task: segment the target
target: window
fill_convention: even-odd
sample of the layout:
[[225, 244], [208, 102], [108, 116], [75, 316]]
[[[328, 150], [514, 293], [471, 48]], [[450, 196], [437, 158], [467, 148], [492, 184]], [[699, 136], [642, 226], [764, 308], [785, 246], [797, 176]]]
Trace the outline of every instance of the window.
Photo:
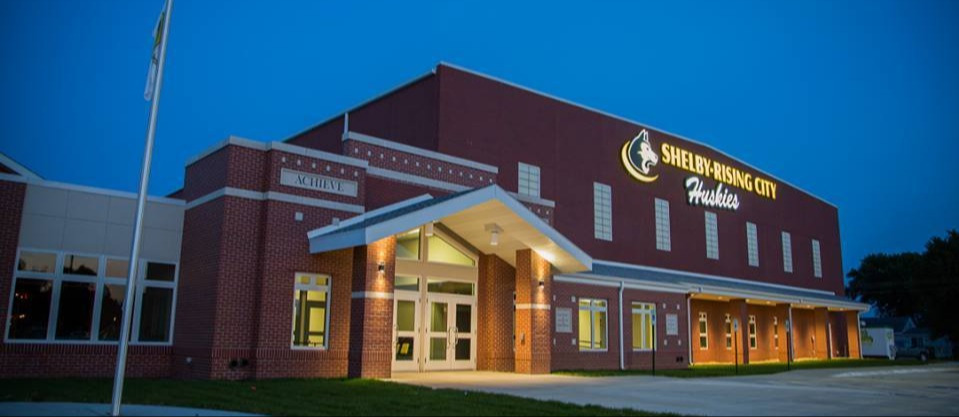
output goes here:
[[[102, 343], [116, 342], [119, 338], [126, 295], [128, 260], [96, 255], [20, 250], [13, 287], [14, 296], [7, 336], [8, 340], [53, 341], [65, 341], [73, 343]], [[171, 341], [178, 265], [141, 259], [136, 276], [137, 292], [134, 297], [130, 340], [135, 343], [167, 344]]]
[[748, 265], [750, 266], [759, 267], [758, 240], [757, 228], [755, 224], [747, 221], [746, 226], [747, 243], [748, 261]]
[[417, 228], [403, 233], [397, 236], [396, 251], [396, 257], [399, 259], [403, 259], [420, 260], [420, 228]]
[[431, 293], [438, 293], [462, 295], [474, 295], [474, 284], [470, 282], [433, 278], [429, 278], [427, 281], [427, 291]]
[[817, 278], [822, 278], [821, 250], [820, 243], [818, 240], [814, 239], [812, 241], [812, 250], [813, 262], [814, 276]]
[[540, 168], [536, 166], [527, 164], [520, 162], [518, 166], [519, 173], [518, 178], [518, 194], [535, 197], [540, 197]]
[[633, 350], [638, 351], [645, 351], [653, 349], [656, 338], [656, 331], [654, 322], [655, 314], [655, 304], [634, 302], [632, 305], [632, 328]]
[[732, 348], [733, 337], [732, 322], [730, 314], [726, 314], [724, 323], [725, 335], [725, 345], [727, 350], [731, 350]]
[[754, 315], [750, 315], [749, 318], [748, 328], [750, 349], [753, 350], [757, 349], [757, 329], [756, 318]]
[[655, 214], [656, 236], [656, 249], [664, 251], [670, 251], [671, 249], [670, 227], [669, 210], [669, 203], [665, 200], [656, 198], [655, 201]]
[[707, 314], [704, 312], [699, 312], [699, 345], [701, 350], [705, 350], [708, 349], [708, 331]]
[[292, 345], [296, 347], [323, 348], [327, 347], [327, 330], [329, 322], [329, 299], [330, 277], [325, 275], [301, 274], [296, 274], [295, 282]]
[[419, 277], [402, 275], [396, 274], [394, 281], [394, 290], [414, 291], [419, 292], [420, 290], [419, 284], [420, 280]]
[[790, 233], [783, 231], [782, 234], [783, 266], [785, 272], [789, 273], [793, 273], [792, 251], [791, 242], [791, 237]]
[[611, 198], [611, 186], [594, 182], [594, 237], [601, 240], [612, 241]]
[[475, 260], [452, 244], [446, 239], [435, 233], [428, 238], [428, 258], [429, 262], [435, 262], [469, 266], [475, 266], [476, 262]]
[[714, 213], [706, 211], [705, 214], [706, 252], [707, 259], [719, 260], [718, 226], [717, 215]]
[[579, 348], [582, 351], [597, 350], [607, 350], [607, 302], [603, 300], [581, 298], [579, 301]]
[[779, 326], [778, 317], [773, 317], [773, 332], [774, 348], [778, 350], [779, 348]]

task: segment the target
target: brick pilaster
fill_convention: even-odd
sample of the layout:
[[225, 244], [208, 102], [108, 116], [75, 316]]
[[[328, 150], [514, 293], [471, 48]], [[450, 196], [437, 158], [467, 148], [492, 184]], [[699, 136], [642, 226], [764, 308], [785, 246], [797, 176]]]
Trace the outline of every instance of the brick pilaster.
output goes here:
[[551, 265], [543, 258], [529, 249], [516, 251], [516, 330], [515, 353], [515, 372], [520, 373], [538, 374], [549, 373], [551, 369], [552, 335], [552, 317], [551, 306], [552, 282]]
[[482, 254], [479, 260], [478, 306], [477, 307], [480, 326], [477, 330], [477, 369], [501, 372], [513, 372], [515, 368], [514, 339], [514, 306], [513, 293], [516, 288], [516, 277], [515, 270], [508, 263], [497, 256]]
[[[395, 254], [396, 238], [391, 236], [380, 240], [369, 245], [355, 248], [353, 255], [353, 271], [351, 308], [348, 376], [366, 378], [390, 378], [393, 349], [393, 285], [395, 273]], [[384, 267], [384, 271], [378, 271], [381, 263]]]
[[738, 336], [740, 363], [745, 364], [749, 364], [749, 353], [750, 349], [749, 344], [749, 335], [748, 331], [749, 321], [749, 315], [748, 306], [745, 300], [733, 300], [730, 302], [733, 312], [731, 316], [739, 320]]

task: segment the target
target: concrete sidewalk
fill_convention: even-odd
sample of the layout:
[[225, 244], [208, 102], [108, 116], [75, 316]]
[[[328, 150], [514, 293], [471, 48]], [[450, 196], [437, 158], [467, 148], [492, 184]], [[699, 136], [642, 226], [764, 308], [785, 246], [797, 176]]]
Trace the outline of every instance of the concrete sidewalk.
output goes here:
[[[108, 416], [110, 412], [110, 404], [80, 403], [51, 403], [44, 402], [22, 403], [10, 403], [0, 402], [0, 416]], [[255, 416], [255, 414], [249, 414], [226, 411], [164, 406], [132, 405], [124, 405], [121, 409], [121, 415], [128, 416]]]
[[804, 370], [771, 375], [734, 377], [686, 379], [648, 376], [602, 377], [591, 378], [555, 375], [527, 375], [485, 372], [450, 372], [394, 374], [392, 381], [436, 388], [447, 388], [505, 394], [543, 400], [552, 400], [585, 405], [589, 404], [618, 408], [700, 415], [959, 415], [959, 365], [951, 363], [916, 367], [898, 367]]

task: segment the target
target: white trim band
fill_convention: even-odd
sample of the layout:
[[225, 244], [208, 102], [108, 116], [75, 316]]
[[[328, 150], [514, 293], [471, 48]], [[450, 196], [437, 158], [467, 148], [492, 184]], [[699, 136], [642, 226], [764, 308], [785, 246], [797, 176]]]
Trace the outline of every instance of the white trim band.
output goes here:
[[266, 193], [229, 187], [225, 187], [186, 203], [186, 210], [191, 209], [224, 196], [228, 196], [261, 201], [269, 200], [297, 204], [314, 207], [325, 208], [339, 211], [357, 213], [362, 213], [366, 210], [364, 206], [295, 195], [272, 191], [264, 192]]
[[437, 189], [457, 192], [475, 188], [447, 182], [424, 177], [412, 174], [404, 173], [387, 169], [375, 167], [369, 167], [367, 171], [368, 175], [396, 181], [409, 183]]
[[12, 170], [18, 174], [31, 180], [43, 180], [40, 176], [19, 163], [8, 156], [1, 152], [0, 153], [0, 164]]
[[548, 311], [551, 310], [551, 306], [548, 304], [531, 304], [528, 303], [524, 304], [516, 304], [515, 307], [516, 310], [544, 310]]
[[390, 300], [394, 298], [394, 293], [385, 292], [361, 291], [352, 292], [351, 298], [356, 299], [377, 299]]
[[[136, 199], [137, 195], [134, 193], [87, 186], [49, 181], [41, 179], [34, 179], [17, 175], [0, 173], [0, 180], [27, 184], [28, 185], [61, 189], [71, 191], [85, 192], [120, 198]], [[146, 198], [151, 202], [182, 206], [186, 204], [184, 200], [165, 197], [149, 196]]]
[[352, 140], [399, 151], [463, 166], [498, 174], [498, 167], [425, 149], [412, 146], [352, 131], [348, 131], [342, 135], [342, 141]]
[[234, 136], [230, 136], [195, 156], [188, 159], [185, 165], [189, 166], [229, 145], [238, 146], [263, 151], [268, 151], [275, 150], [321, 160], [353, 166], [365, 169], [368, 167], [368, 162], [364, 160], [308, 148], [281, 142], [262, 142], [238, 137]]

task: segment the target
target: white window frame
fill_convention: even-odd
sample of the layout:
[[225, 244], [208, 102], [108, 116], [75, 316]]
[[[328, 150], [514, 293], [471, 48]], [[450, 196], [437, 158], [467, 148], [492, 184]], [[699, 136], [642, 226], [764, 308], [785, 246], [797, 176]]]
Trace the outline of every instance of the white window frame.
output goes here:
[[783, 264], [784, 272], [789, 273], [794, 273], [792, 253], [791, 234], [782, 230], [781, 235], [782, 242], [783, 260]]
[[758, 349], [758, 327], [755, 315], [749, 315], [748, 320], [747, 329], [749, 341], [749, 349], [754, 350]]
[[[331, 275], [327, 274], [307, 272], [294, 272], [294, 278], [293, 305], [292, 304], [290, 334], [291, 338], [290, 345], [291, 349], [296, 350], [327, 350], [330, 345], [331, 330], [330, 327], [330, 318], [332, 314], [332, 290], [333, 280]], [[303, 346], [295, 344], [295, 330], [297, 317], [295, 316], [297, 297], [298, 291], [313, 291], [326, 293], [326, 314], [324, 326], [325, 332], [322, 346]], [[310, 276], [310, 284], [304, 284], [299, 282], [300, 276]], [[317, 278], [322, 278], [326, 279], [327, 285], [321, 285], [317, 284]]]
[[[698, 342], [699, 348], [701, 350], [709, 350], [708, 320], [708, 316], [706, 312], [699, 312], [698, 329], [699, 338]], [[706, 343], [705, 342], [705, 347], [702, 342], [704, 339]], [[705, 326], [702, 325], [705, 324]]]
[[749, 266], [754, 267], [758, 267], [759, 265], [758, 229], [756, 224], [751, 222], [747, 222], [746, 225], [747, 249], [747, 261]]
[[[127, 285], [127, 278], [106, 277], [107, 260], [118, 260], [128, 262], [129, 258], [81, 252], [18, 247], [10, 287], [10, 295], [8, 301], [7, 318], [11, 317], [16, 286], [18, 279], [28, 279], [47, 280], [52, 282], [51, 303], [48, 320], [46, 337], [42, 339], [16, 339], [9, 337], [13, 321], [8, 319], [4, 333], [4, 342], [12, 344], [112, 345], [118, 344], [119, 341], [99, 340], [99, 332], [104, 286], [109, 285]], [[146, 258], [140, 258], [138, 262], [134, 299], [134, 309], [131, 322], [131, 345], [154, 346], [169, 346], [173, 345], [180, 270], [179, 262]], [[56, 329], [59, 312], [61, 287], [63, 282], [81, 282], [95, 285], [94, 301], [90, 337], [83, 340], [56, 340]], [[143, 294], [148, 287], [173, 289], [173, 295], [168, 333], [170, 340], [163, 342], [139, 342], [140, 323]], [[55, 270], [52, 274], [18, 270], [18, 263], [22, 252], [56, 254]], [[67, 255], [98, 258], [97, 276], [63, 274], [63, 263]], [[148, 280], [145, 276], [148, 263], [158, 263], [174, 265], [175, 269], [173, 282]], [[124, 300], [125, 305], [130, 301]]]
[[816, 239], [812, 239], [812, 255], [814, 276], [817, 278], [823, 278], [822, 270], [821, 251], [821, 246], [820, 241]]
[[718, 225], [718, 219], [716, 213], [708, 211], [705, 211], [704, 217], [705, 225], [706, 251], [706, 255], [707, 259], [719, 260], [719, 248]]
[[726, 350], [732, 350], [733, 346], [732, 319], [730, 314], [725, 314], [724, 323], [725, 340], [726, 346]]
[[593, 193], [594, 209], [594, 237], [600, 240], [613, 241], [612, 211], [612, 207], [611, 186], [594, 181]]
[[[658, 340], [657, 335], [657, 324], [652, 322], [652, 319], [655, 314], [656, 307], [656, 303], [638, 302], [631, 302], [631, 320], [635, 320], [639, 319], [642, 323], [651, 323], [652, 327], [652, 343], [648, 343], [645, 330], [641, 334], [640, 347], [633, 345], [632, 350], [635, 352], [648, 352], [652, 350], [652, 348], [645, 348], [641, 347], [648, 344], [653, 347], [657, 347], [656, 344]], [[633, 337], [635, 341], [635, 333]], [[649, 307], [648, 309], [643, 307]]]
[[517, 192], [522, 195], [530, 196], [540, 198], [541, 196], [541, 171], [539, 166], [518, 162], [518, 183]]
[[778, 316], [774, 316], [773, 319], [773, 327], [774, 333], [773, 331], [774, 348], [778, 351], [780, 347], [779, 344], [779, 327]]
[[[605, 299], [593, 298], [581, 298], [577, 300], [578, 311], [585, 310], [589, 312], [590, 320], [590, 348], [581, 348], [582, 340], [578, 340], [579, 352], [608, 352], [610, 343], [609, 338], [609, 321], [610, 319], [608, 309], [609, 301]], [[601, 312], [606, 313], [606, 325], [604, 331], [604, 339], [606, 343], [606, 348], [596, 348], [596, 342], [594, 338], [596, 322], [596, 312]], [[583, 307], [580, 303], [588, 301], [588, 306]], [[597, 306], [598, 301], [605, 304], [602, 306]], [[579, 326], [579, 320], [577, 315], [577, 322]]]
[[656, 198], [654, 202], [656, 239], [656, 246], [657, 250], [669, 252], [671, 249], [671, 235], [670, 224], [669, 203], [667, 200]]

